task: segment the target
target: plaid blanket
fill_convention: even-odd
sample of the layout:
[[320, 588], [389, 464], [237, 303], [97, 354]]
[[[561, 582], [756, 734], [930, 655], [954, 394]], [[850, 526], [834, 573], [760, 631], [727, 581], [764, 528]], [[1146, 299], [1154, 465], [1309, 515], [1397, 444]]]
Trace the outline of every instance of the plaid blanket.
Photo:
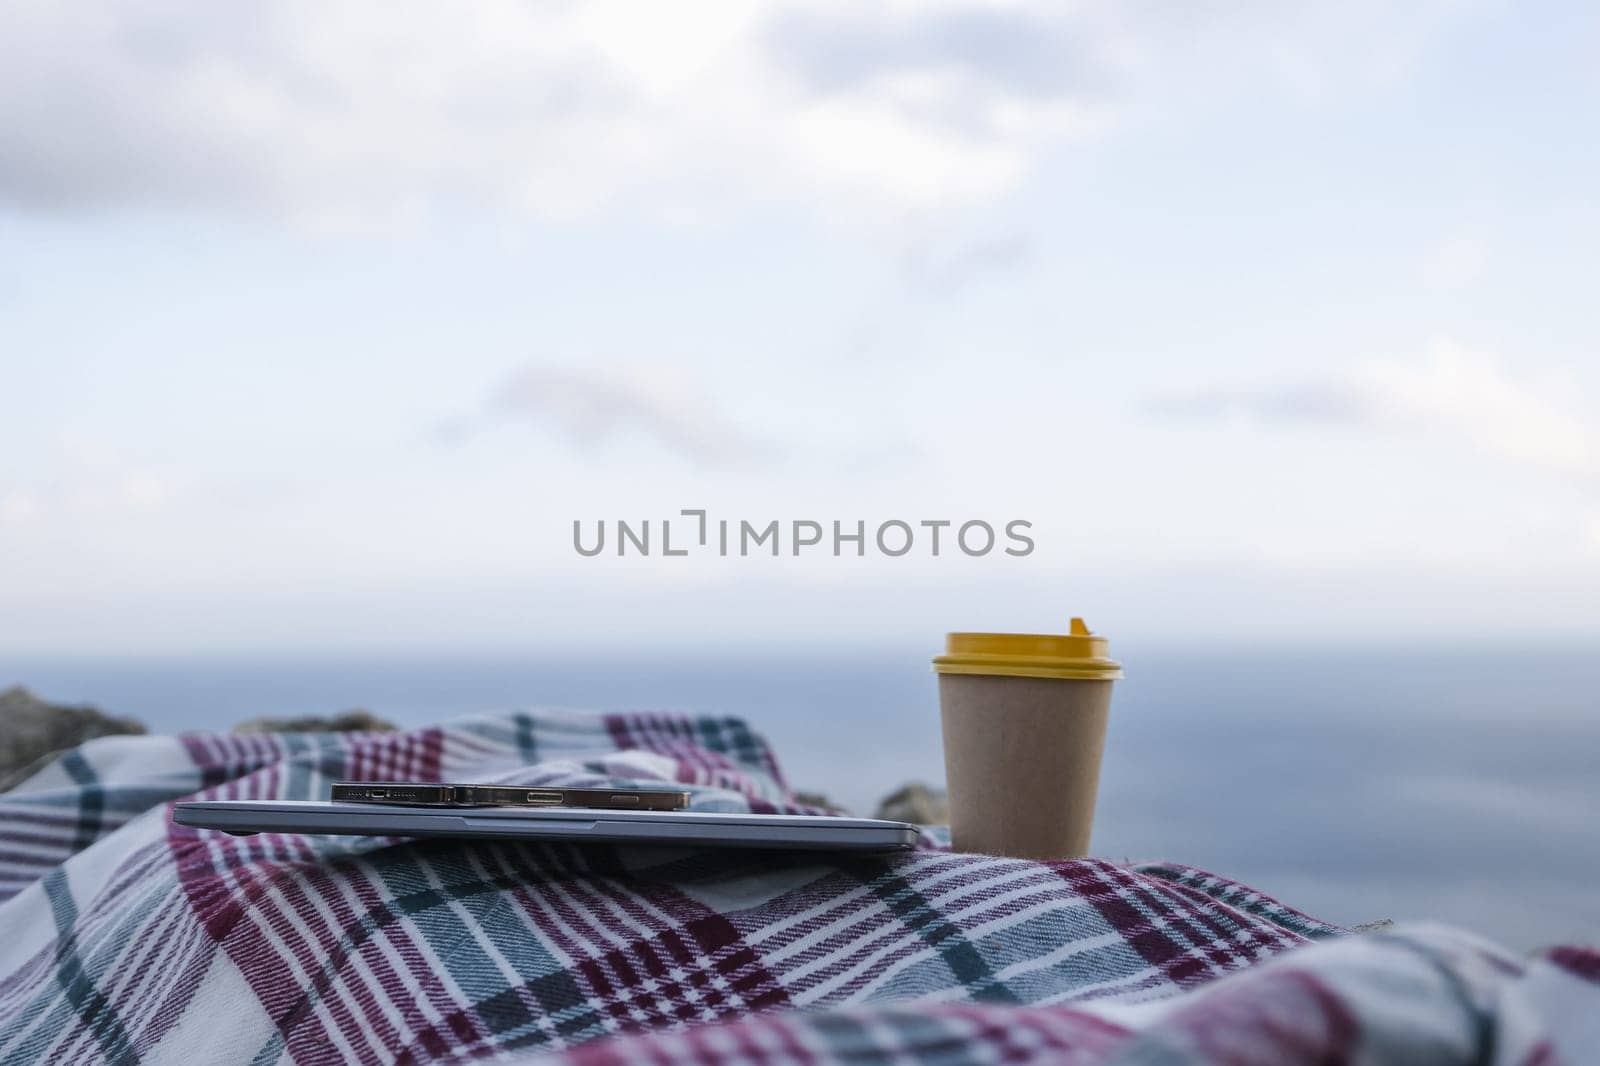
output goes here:
[[582, 1063], [701, 1060], [719, 1062], [1209, 1061], [1268, 1062], [1368, 1060], [1539, 1063], [1590, 1060], [1600, 1043], [1600, 955], [1574, 946], [1524, 961], [1458, 932], [1427, 927], [1353, 937], [1236, 883], [1188, 867], [1084, 861], [1035, 863], [949, 853], [932, 833], [916, 854], [882, 858], [278, 835], [240, 838], [173, 825], [169, 805], [179, 798], [322, 798], [333, 779], [481, 780], [524, 784], [683, 783], [700, 809], [798, 812], [769, 748], [738, 720], [652, 715], [581, 716], [542, 712], [483, 716], [400, 734], [102, 738], [69, 753], [0, 799], [0, 1062], [200, 1063], [518, 1061], [556, 1056]]

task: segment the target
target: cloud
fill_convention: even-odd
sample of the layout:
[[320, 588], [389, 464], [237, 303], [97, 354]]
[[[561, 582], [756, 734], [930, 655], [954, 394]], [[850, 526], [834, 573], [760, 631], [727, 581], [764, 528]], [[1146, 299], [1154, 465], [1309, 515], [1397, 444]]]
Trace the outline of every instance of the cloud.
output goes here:
[[457, 438], [478, 429], [516, 419], [557, 433], [590, 455], [627, 438], [638, 438], [696, 465], [717, 468], [740, 468], [767, 464], [782, 452], [775, 443], [747, 432], [720, 409], [693, 380], [665, 366], [628, 365], [593, 367], [534, 365], [523, 368], [500, 383], [479, 415], [452, 421], [443, 428], [446, 439]]
[[1308, 424], [1353, 425], [1372, 421], [1374, 412], [1369, 397], [1351, 382], [1333, 381], [1308, 382], [1230, 387], [1212, 387], [1161, 393], [1150, 397], [1148, 407], [1157, 414], [1179, 420], [1212, 421], [1236, 420], [1299, 425]]
[[568, 4], [490, 0], [448, 5], [368, 0], [289, 0], [244, 8], [173, 2], [91, 1], [85, 5], [7, 4], [0, 15], [0, 202], [57, 210], [156, 204], [278, 210], [332, 225], [402, 221], [436, 205], [470, 204], [562, 219], [620, 202], [641, 201], [670, 215], [737, 194], [752, 200], [838, 197], [896, 211], [988, 197], [1016, 182], [1039, 139], [1080, 129], [1078, 108], [1061, 92], [1036, 100], [1029, 85], [1009, 83], [1005, 40], [953, 67], [952, 41], [922, 58], [859, 53], [854, 68], [823, 84], [812, 60], [827, 47], [837, 15], [819, 7], [806, 18], [803, 40], [772, 32], [782, 8], [776, 3], [706, 5]]
[[953, 72], [977, 86], [1011, 89], [1037, 99], [1071, 99], [1106, 85], [1108, 73], [1089, 36], [1042, 11], [1021, 6], [909, 9], [861, 3], [845, 13], [800, 8], [782, 13], [765, 28], [775, 57], [814, 87], [825, 92], [848, 92], [876, 82], [938, 69]]
[[59, 481], [47, 484], [38, 489], [23, 487], [0, 491], [0, 527], [25, 525], [63, 514], [75, 519], [102, 519], [155, 511], [165, 506], [177, 496], [177, 489], [170, 479], [153, 469], [120, 468], [98, 472], [79, 470]]
[[1457, 237], [1444, 242], [1430, 254], [1423, 268], [1423, 283], [1432, 291], [1443, 293], [1461, 291], [1482, 275], [1488, 264], [1488, 250], [1480, 241], [1466, 237]]
[[1558, 385], [1515, 376], [1490, 355], [1476, 352], [1445, 338], [1432, 343], [1421, 361], [1370, 362], [1357, 371], [1357, 384], [1371, 396], [1385, 423], [1400, 428], [1436, 428], [1460, 435], [1487, 453], [1567, 473], [1594, 475], [1600, 468], [1600, 442], [1596, 428], [1573, 411]]
[[1059, 5], [1036, 0], [1004, 5], [944, 0], [922, 6], [830, 0], [799, 7], [775, 0], [693, 5], [485, 0], [443, 5], [407, 0], [288, 0], [243, 6], [160, 0], [91, 0], [65, 5], [28, 1], [0, 6], [0, 204], [43, 212], [157, 206], [277, 214], [318, 225], [391, 227], [440, 208], [470, 208], [560, 220], [619, 205], [677, 219], [739, 203], [800, 202], [874, 219], [986, 201], [1012, 189], [1051, 147], [1105, 127], [1144, 92], [1192, 92], [1203, 69], [1247, 70], [1277, 79], [1284, 54], [1324, 72], [1372, 51], [1370, 43], [1418, 37], [1380, 4], [1341, 5], [1335, 18], [1309, 4], [1195, 14], [1160, 3]]
[[26, 489], [14, 489], [0, 495], [0, 526], [9, 525], [20, 525], [32, 521], [38, 517], [42, 510], [41, 502], [35, 493]]
[[1367, 361], [1334, 378], [1238, 386], [1209, 386], [1152, 396], [1148, 407], [1162, 417], [1203, 422], [1253, 422], [1265, 425], [1366, 427], [1384, 431], [1440, 435], [1469, 444], [1482, 453], [1544, 469], [1587, 478], [1600, 477], [1600, 429], [1577, 413], [1560, 384], [1515, 374], [1494, 356], [1473, 350], [1445, 337], [1432, 341], [1421, 359]]
[[1018, 272], [1028, 266], [1034, 259], [1036, 251], [1034, 240], [1022, 233], [1001, 233], [946, 245], [937, 241], [924, 241], [909, 248], [902, 260], [903, 277], [914, 288], [948, 296], [965, 289], [983, 276]]

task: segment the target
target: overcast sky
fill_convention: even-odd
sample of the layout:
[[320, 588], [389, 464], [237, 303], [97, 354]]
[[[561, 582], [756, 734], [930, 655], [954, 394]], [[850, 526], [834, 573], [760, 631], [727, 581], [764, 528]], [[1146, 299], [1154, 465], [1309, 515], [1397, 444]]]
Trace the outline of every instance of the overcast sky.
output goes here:
[[[641, 643], [935, 640], [945, 628], [1056, 628], [1073, 612], [1116, 634], [1316, 639], [1600, 636], [1600, 135], [1600, 11], [1585, 3], [384, 4], [322, 0], [258, 5], [22, 1], [0, 7], [0, 643], [30, 653]], [[1028, 557], [582, 559], [571, 549], [572, 520], [665, 518], [687, 507], [735, 520], [1031, 520], [1037, 549]]]

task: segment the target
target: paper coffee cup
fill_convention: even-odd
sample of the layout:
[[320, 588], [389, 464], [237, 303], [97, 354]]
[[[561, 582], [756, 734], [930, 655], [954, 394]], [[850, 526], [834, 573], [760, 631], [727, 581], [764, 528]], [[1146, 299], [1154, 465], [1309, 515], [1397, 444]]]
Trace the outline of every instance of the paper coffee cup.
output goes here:
[[1113, 681], [1122, 677], [1121, 665], [1107, 657], [1108, 642], [1074, 617], [1068, 635], [976, 633], [949, 633], [945, 653], [933, 659], [939, 686], [952, 841], [955, 850], [1034, 859], [1079, 857], [1088, 853]]

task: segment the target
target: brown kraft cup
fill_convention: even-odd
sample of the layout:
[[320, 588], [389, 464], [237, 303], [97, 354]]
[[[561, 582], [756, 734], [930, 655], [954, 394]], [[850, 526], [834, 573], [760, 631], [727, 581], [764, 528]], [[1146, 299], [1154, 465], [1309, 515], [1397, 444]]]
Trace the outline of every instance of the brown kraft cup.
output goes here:
[[952, 841], [954, 850], [1033, 859], [1078, 858], [1088, 853], [1113, 682], [1122, 676], [1120, 665], [1107, 657], [1107, 639], [1090, 633], [1081, 619], [1074, 619], [1068, 635], [949, 633], [946, 652], [934, 660], [939, 686]]

